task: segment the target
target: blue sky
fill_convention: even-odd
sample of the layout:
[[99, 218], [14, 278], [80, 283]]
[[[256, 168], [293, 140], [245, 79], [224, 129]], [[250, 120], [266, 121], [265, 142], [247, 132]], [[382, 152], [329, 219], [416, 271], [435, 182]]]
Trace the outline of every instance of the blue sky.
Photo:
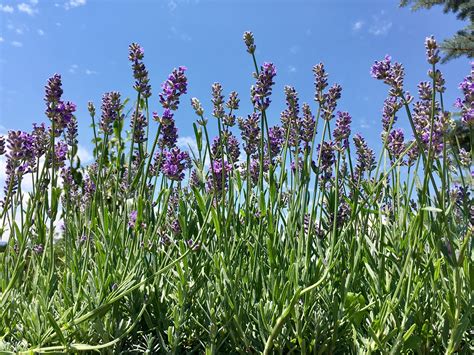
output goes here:
[[[246, 53], [242, 38], [243, 31], [252, 30], [256, 38], [258, 62], [273, 61], [278, 71], [272, 104], [268, 115], [272, 125], [276, 123], [284, 106], [283, 86], [294, 85], [300, 94], [301, 101], [308, 101], [314, 109], [312, 66], [321, 61], [325, 63], [330, 83], [338, 82], [344, 87], [338, 109], [349, 111], [353, 118], [353, 132], [359, 132], [368, 137], [370, 144], [377, 146], [379, 139], [381, 110], [388, 88], [370, 77], [369, 70], [373, 61], [387, 54], [406, 65], [406, 89], [415, 94], [417, 82], [428, 79], [423, 43], [426, 36], [433, 34], [439, 41], [450, 36], [464, 25], [451, 14], [446, 15], [438, 8], [413, 13], [407, 8], [399, 9], [398, 0], [358, 1], [240, 1], [172, 0], [168, 1], [120, 0], [26, 0], [20, 1], [0, 0], [0, 131], [11, 129], [30, 130], [32, 122], [45, 122], [43, 96], [43, 89], [48, 77], [57, 72], [63, 75], [64, 98], [77, 103], [81, 145], [84, 150], [90, 149], [90, 119], [87, 112], [87, 101], [93, 101], [99, 109], [102, 93], [114, 90], [120, 91], [124, 97], [135, 97], [132, 87], [133, 79], [128, 60], [128, 45], [132, 42], [139, 42], [145, 48], [145, 63], [149, 71], [154, 94], [151, 98], [151, 110], [159, 110], [158, 95], [160, 85], [174, 67], [184, 65], [188, 67], [189, 89], [176, 116], [180, 137], [192, 137], [192, 122], [196, 119], [189, 104], [190, 97], [198, 97], [210, 113], [210, 85], [216, 81], [221, 82], [225, 92], [238, 91], [242, 100], [240, 115], [250, 113], [249, 88], [253, 81], [251, 57]], [[442, 67], [448, 86], [445, 102], [451, 106], [458, 94], [457, 85], [470, 70], [469, 61], [465, 58], [452, 61]], [[408, 124], [401, 118], [399, 126], [408, 130]]]

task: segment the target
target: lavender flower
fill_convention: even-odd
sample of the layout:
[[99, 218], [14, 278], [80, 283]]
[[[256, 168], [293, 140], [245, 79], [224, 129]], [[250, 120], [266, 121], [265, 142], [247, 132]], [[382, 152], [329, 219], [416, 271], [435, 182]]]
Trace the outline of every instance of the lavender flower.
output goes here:
[[133, 229], [135, 228], [138, 215], [138, 212], [136, 210], [132, 210], [129, 215], [129, 217], [128, 226]]
[[64, 163], [67, 157], [68, 149], [68, 145], [63, 141], [59, 141], [55, 146], [54, 152], [55, 154], [55, 158], [54, 167], [58, 168], [63, 167], [65, 163]]
[[4, 136], [0, 136], [0, 156], [5, 154], [6, 150], [5, 149], [5, 140]]
[[369, 173], [375, 168], [375, 155], [372, 149], [369, 148], [364, 138], [360, 134], [356, 134], [353, 139], [354, 143], [356, 147], [357, 160], [356, 169], [356, 180], [362, 177], [365, 171]]
[[162, 91], [159, 95], [161, 104], [163, 108], [167, 108], [171, 110], [177, 110], [178, 106], [180, 102], [180, 96], [187, 93], [187, 78], [185, 75], [186, 67], [181, 66], [171, 72], [168, 78], [162, 85]]
[[319, 172], [321, 175], [321, 183], [324, 184], [330, 180], [332, 176], [332, 167], [335, 163], [334, 144], [332, 141], [324, 141], [322, 144], [318, 145], [318, 150], [320, 159]]
[[140, 45], [136, 43], [132, 43], [129, 47], [129, 59], [132, 63], [133, 73], [135, 81], [134, 89], [145, 98], [151, 97], [151, 86], [149, 83], [148, 72], [143, 62], [144, 54], [144, 50]]
[[226, 161], [222, 164], [222, 160], [216, 160], [212, 162], [210, 171], [211, 173], [210, 179], [207, 182], [207, 187], [209, 191], [212, 191], [218, 194], [222, 192], [227, 186], [228, 173], [232, 170], [232, 166]]
[[238, 97], [238, 93], [234, 91], [233, 91], [229, 94], [229, 98], [227, 102], [226, 103], [227, 108], [228, 108], [231, 110], [238, 110], [239, 108], [239, 104], [240, 100]]
[[136, 143], [142, 143], [146, 141], [147, 139], [145, 136], [145, 128], [147, 127], [148, 123], [146, 117], [140, 112], [135, 111], [132, 115], [132, 119], [130, 125], [132, 129], [133, 133], [133, 142]]
[[61, 75], [55, 74], [50, 78], [49, 78], [46, 86], [45, 87], [45, 96], [44, 100], [45, 100], [47, 106], [46, 115], [51, 118], [51, 116], [54, 112], [54, 110], [57, 105], [61, 100], [61, 97], [63, 93], [62, 86]]
[[471, 64], [471, 74], [468, 76], [460, 83], [459, 88], [463, 94], [463, 98], [458, 98], [456, 101], [455, 106], [461, 110], [461, 120], [465, 123], [470, 126], [474, 126], [474, 61]]
[[418, 85], [418, 94], [420, 99], [423, 100], [431, 100], [433, 91], [432, 92], [431, 84], [428, 82], [420, 82]]
[[315, 95], [315, 101], [317, 102], [321, 102], [322, 98], [322, 94], [323, 90], [327, 87], [328, 83], [327, 82], [327, 78], [328, 76], [325, 70], [323, 63], [319, 63], [313, 67], [313, 71], [315, 80], [314, 82], [316, 94]]
[[316, 123], [314, 117], [311, 112], [310, 108], [308, 104], [304, 103], [302, 109], [303, 113], [303, 117], [301, 121], [300, 136], [301, 141], [304, 142], [304, 148], [308, 148], [313, 139], [316, 132], [315, 127]]
[[350, 127], [352, 119], [348, 112], [342, 112], [340, 111], [337, 113], [338, 117], [336, 121], [336, 126], [334, 130], [333, 135], [335, 143], [345, 148], [347, 148], [349, 144], [348, 138], [349, 138], [351, 131], [351, 127]]
[[433, 72], [434, 71], [430, 69], [428, 72], [429, 77], [433, 79], [434, 79], [435, 85], [435, 90], [439, 92], [440, 93], [444, 93], [446, 88], [445, 87], [445, 80], [443, 76], [441, 71], [438, 69], [437, 69]]
[[390, 56], [386, 55], [382, 61], [375, 61], [374, 65], [371, 68], [371, 76], [379, 80], [383, 80], [384, 82], [392, 87], [391, 96], [397, 96], [401, 93], [403, 89], [404, 73], [404, 69], [401, 64], [396, 62], [392, 64]]
[[299, 147], [300, 137], [300, 131], [301, 123], [299, 117], [299, 103], [298, 94], [294, 87], [289, 86], [285, 86], [284, 90], [286, 98], [286, 104], [287, 108], [281, 113], [280, 118], [284, 132], [288, 132], [289, 136], [289, 146], [295, 148]]
[[5, 171], [6, 175], [4, 191], [6, 197], [9, 192], [14, 193], [21, 180], [22, 175], [33, 171], [35, 167], [35, 158], [33, 144], [33, 137], [28, 133], [20, 131], [9, 131], [7, 138], [7, 146], [8, 152], [6, 155], [7, 159]]
[[201, 186], [202, 182], [196, 170], [194, 168], [191, 173], [190, 179], [189, 182], [190, 186], [193, 187], [199, 188]]
[[224, 115], [225, 114], [224, 107], [224, 97], [222, 93], [223, 89], [221, 84], [216, 82], [212, 86], [212, 102], [214, 107], [213, 114], [215, 118], [221, 119]]
[[280, 154], [282, 145], [284, 140], [284, 132], [282, 128], [278, 126], [274, 126], [269, 128], [269, 135], [270, 155], [273, 161], [279, 154]]
[[337, 104], [337, 100], [341, 97], [342, 88], [339, 84], [334, 84], [328, 91], [328, 93], [323, 94], [323, 99], [321, 105], [322, 114], [324, 119], [328, 121], [334, 117], [334, 114], [333, 114]]
[[244, 42], [247, 48], [247, 52], [251, 54], [254, 54], [256, 47], [254, 41], [254, 36], [252, 32], [246, 31], [243, 36]]
[[222, 154], [222, 148], [224, 148], [224, 153], [228, 152], [228, 156], [232, 163], [236, 163], [239, 159], [240, 153], [239, 143], [237, 139], [232, 133], [228, 132], [222, 132], [222, 144], [219, 136], [215, 137], [212, 143], [211, 150], [214, 160], [220, 159], [227, 154]]
[[89, 101], [88, 104], [88, 110], [91, 117], [95, 117], [96, 110], [94, 105], [93, 102]]
[[397, 101], [398, 97], [390, 96], [384, 100], [384, 104], [382, 112], [382, 124], [383, 128], [382, 137], [384, 137], [395, 123], [396, 123], [397, 119], [396, 113], [400, 109], [402, 105], [401, 101]]
[[197, 115], [201, 117], [204, 113], [204, 111], [200, 102], [197, 98], [192, 98], [191, 100], [191, 104], [196, 114]]
[[252, 113], [254, 114], [248, 115], [247, 119], [239, 119], [239, 127], [241, 131], [242, 138], [245, 142], [244, 149], [246, 153], [250, 155], [254, 154], [257, 150], [257, 148], [260, 136], [260, 130], [259, 125], [260, 115], [257, 113]]
[[435, 64], [440, 61], [438, 45], [433, 35], [425, 39], [426, 57], [427, 55], [428, 63], [435, 65], [433, 64]]
[[390, 156], [393, 161], [397, 160], [403, 152], [405, 148], [404, 135], [403, 131], [400, 129], [393, 129], [387, 137], [386, 144], [387, 149], [389, 152]]
[[470, 153], [463, 148], [460, 148], [459, 153], [459, 159], [461, 166], [468, 168], [471, 166], [471, 157]]
[[114, 122], [120, 119], [120, 110], [121, 106], [120, 97], [120, 92], [109, 92], [104, 94], [102, 98], [101, 111], [102, 111], [101, 118], [100, 127], [102, 131], [106, 134], [112, 134], [112, 129]]
[[177, 129], [174, 120], [171, 120], [168, 124], [164, 125], [162, 125], [161, 134], [159, 144], [161, 148], [165, 148], [166, 147], [171, 148], [175, 147], [178, 138]]
[[170, 228], [173, 234], [176, 235], [180, 235], [181, 233], [181, 227], [179, 223], [179, 221], [177, 218], [173, 220], [170, 226]]
[[251, 96], [252, 102], [254, 106], [257, 110], [262, 111], [266, 110], [269, 106], [271, 102], [270, 97], [274, 83], [273, 79], [276, 75], [276, 69], [273, 63], [265, 62], [261, 67], [260, 73], [255, 75], [257, 81], [255, 85], [251, 89]]
[[188, 153], [182, 151], [178, 148], [173, 148], [172, 150], [164, 152], [164, 159], [163, 164], [161, 170], [165, 176], [172, 180], [181, 181], [183, 180], [185, 175], [184, 170], [190, 167], [190, 159]]
[[77, 145], [78, 141], [77, 139], [78, 133], [78, 128], [77, 121], [75, 117], [76, 116], [72, 116], [66, 127], [66, 134], [65, 139], [66, 137], [66, 142], [69, 146], [73, 146]]

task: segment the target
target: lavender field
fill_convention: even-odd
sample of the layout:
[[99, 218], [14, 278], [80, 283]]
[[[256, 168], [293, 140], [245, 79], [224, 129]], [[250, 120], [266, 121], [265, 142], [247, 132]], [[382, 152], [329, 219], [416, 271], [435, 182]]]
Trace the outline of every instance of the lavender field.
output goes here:
[[[334, 82], [323, 63], [315, 63], [304, 85], [314, 85], [313, 102], [302, 102], [294, 86], [284, 86], [284, 108], [276, 125], [268, 117], [269, 107], [275, 104], [276, 64], [258, 59], [257, 42], [252, 32], [244, 32], [241, 53], [254, 65], [253, 84], [248, 91], [238, 93], [216, 82], [210, 89], [210, 97], [195, 98], [188, 86], [187, 67], [179, 66], [164, 79], [160, 88], [151, 87], [147, 63], [153, 60], [137, 42], [129, 45], [130, 73], [117, 73], [131, 81], [136, 96], [128, 98], [116, 91], [104, 93], [100, 106], [88, 103], [93, 143], [93, 160], [84, 164], [79, 157], [78, 118], [75, 103], [69, 101], [63, 88], [64, 76], [55, 73], [47, 80], [44, 95], [45, 118], [27, 131], [10, 130], [0, 138], [0, 154], [6, 159], [5, 180], [0, 208], [0, 352], [5, 353], [190, 353], [439, 354], [471, 354], [474, 350], [473, 316], [474, 256], [473, 250], [474, 214], [472, 165], [474, 126], [474, 62], [459, 85], [445, 83], [437, 40], [430, 35], [425, 42], [427, 76], [415, 87], [405, 87], [405, 67], [390, 56], [376, 59], [368, 70], [379, 90], [386, 92], [386, 101], [369, 104], [381, 107], [382, 132], [375, 132], [383, 149], [371, 148], [367, 138], [353, 129], [351, 112], [339, 107], [343, 87]], [[195, 147], [178, 145], [177, 117], [184, 106], [191, 106], [196, 118], [186, 118], [194, 131]], [[459, 97], [455, 103], [442, 100], [448, 90]], [[466, 133], [462, 142], [454, 129], [459, 125]], [[243, 101], [251, 103], [252, 111], [241, 110]], [[400, 129], [400, 122], [409, 122], [410, 131]]]

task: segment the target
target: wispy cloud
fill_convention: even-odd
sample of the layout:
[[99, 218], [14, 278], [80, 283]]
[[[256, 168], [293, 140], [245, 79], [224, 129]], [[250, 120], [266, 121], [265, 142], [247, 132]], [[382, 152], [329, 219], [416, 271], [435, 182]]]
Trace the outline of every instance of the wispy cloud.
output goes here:
[[0, 36], [0, 43], [3, 42], [4, 42], [4, 38]]
[[382, 21], [384, 22], [380, 22], [374, 25], [369, 28], [369, 33], [370, 33], [376, 36], [385, 35], [388, 33], [392, 26], [392, 22], [386, 21]]
[[169, 37], [171, 39], [175, 39], [183, 41], [190, 41], [192, 40], [191, 36], [187, 33], [183, 32], [179, 30], [174, 26], [173, 25], [170, 29], [171, 33]]
[[25, 3], [21, 3], [17, 5], [18, 12], [19, 11], [25, 13], [31, 16], [32, 16], [39, 11], [32, 6], [32, 5]]
[[64, 4], [64, 8], [67, 10], [74, 8], [75, 8], [86, 5], [87, 1], [88, 0], [69, 0]]
[[195, 153], [196, 154], [198, 154], [198, 149], [196, 141], [194, 137], [188, 136], [182, 136], [184, 137], [179, 137], [177, 141], [177, 146], [181, 148], [189, 149]]
[[362, 29], [362, 28], [365, 24], [365, 22], [360, 20], [358, 21], [356, 21], [353, 25], [353, 31], [358, 31]]
[[86, 69], [85, 72], [86, 75], [94, 75], [98, 74], [98, 72], [90, 69]]
[[294, 73], [298, 70], [297, 69], [294, 65], [289, 65], [288, 68], [288, 72], [290, 73]]
[[76, 72], [79, 67], [77, 64], [72, 64], [68, 70], [70, 72], [68, 73], [75, 74]]
[[15, 12], [14, 11], [14, 8], [12, 6], [6, 5], [1, 5], [0, 3], [0, 12], [11, 13]]
[[78, 146], [78, 150], [77, 154], [82, 163], [86, 163], [90, 162], [93, 158], [93, 156], [91, 152], [85, 147], [79, 144]]
[[37, 31], [38, 35], [43, 36], [45, 35], [45, 33], [42, 29], [38, 29]]
[[12, 46], [17, 47], [18, 47], [18, 48], [23, 46], [23, 43], [18, 41], [12, 41], [11, 44]]
[[299, 45], [292, 45], [289, 50], [290, 54], [295, 55], [299, 53], [301, 48], [300, 47]]
[[37, 5], [39, 1], [37, 0], [30, 0], [30, 3], [34, 5]]

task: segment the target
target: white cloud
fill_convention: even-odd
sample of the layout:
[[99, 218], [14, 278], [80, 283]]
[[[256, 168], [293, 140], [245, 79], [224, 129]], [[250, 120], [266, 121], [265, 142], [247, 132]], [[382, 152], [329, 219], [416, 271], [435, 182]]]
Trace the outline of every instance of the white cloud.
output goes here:
[[297, 70], [297, 68], [293, 65], [289, 65], [288, 70], [290, 73], [295, 73]]
[[87, 69], [85, 71], [86, 76], [87, 75], [93, 75], [97, 74], [97, 72], [93, 70]]
[[356, 22], [353, 25], [353, 29], [354, 31], [358, 31], [361, 30], [365, 23], [365, 22], [360, 20]]
[[76, 64], [72, 64], [68, 70], [70, 73], [75, 74], [77, 69], [78, 69], [78, 65]]
[[170, 28], [171, 34], [169, 37], [171, 39], [175, 39], [183, 41], [191, 41], [192, 39], [190, 35], [184, 32], [179, 31], [175, 26], [173, 26]]
[[18, 11], [23, 12], [31, 16], [33, 16], [38, 10], [33, 8], [32, 6], [26, 3], [21, 3], [17, 5]]
[[93, 156], [91, 152], [86, 148], [79, 144], [78, 146], [78, 150], [77, 154], [80, 160], [81, 160], [81, 164], [87, 163], [91, 161], [93, 158]]
[[23, 35], [23, 30], [20, 28], [16, 28], [15, 31], [16, 33], [21, 35], [22, 33]]
[[18, 41], [12, 41], [11, 44], [12, 46], [17, 47], [22, 47], [23, 45], [23, 43]]
[[12, 6], [6, 5], [1, 5], [0, 3], [0, 11], [3, 12], [8, 13], [12, 13], [14, 12], [14, 8]]
[[39, 1], [37, 0], [30, 0], [30, 3], [33, 5], [37, 5]]
[[42, 29], [38, 29], [37, 31], [38, 35], [43, 36], [45, 35], [45, 33]]
[[0, 43], [3, 42], [4, 42], [4, 38], [0, 36]]
[[291, 46], [289, 50], [290, 54], [294, 55], [298, 54], [298, 53], [300, 50], [300, 46], [296, 45], [292, 45], [294, 46]]
[[196, 141], [194, 137], [188, 136], [182, 136], [184, 137], [179, 137], [177, 141], [177, 146], [181, 148], [189, 149], [194, 152], [194, 154], [198, 155], [198, 149]]
[[369, 33], [370, 33], [376, 36], [383, 35], [387, 34], [389, 30], [390, 30], [392, 26], [392, 22], [384, 21], [379, 21], [379, 22], [375, 24], [369, 28]]
[[88, 0], [69, 0], [64, 4], [64, 8], [67, 10], [78, 7], [86, 5], [87, 1]]

